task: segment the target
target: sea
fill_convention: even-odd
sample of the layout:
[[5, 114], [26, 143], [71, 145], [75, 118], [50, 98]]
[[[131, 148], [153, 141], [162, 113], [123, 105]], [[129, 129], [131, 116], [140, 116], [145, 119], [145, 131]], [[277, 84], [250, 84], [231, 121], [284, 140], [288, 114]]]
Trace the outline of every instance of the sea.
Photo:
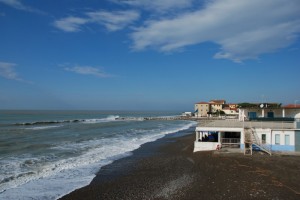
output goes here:
[[2, 110], [0, 113], [0, 199], [12, 200], [21, 199], [41, 199], [45, 200], [49, 199], [54, 200], [63, 196], [78, 188], [88, 185], [102, 166], [107, 165], [118, 159], [131, 155], [133, 150], [138, 149], [142, 144], [153, 141], [163, 137], [168, 134], [172, 134], [194, 127], [196, 122], [179, 120], [145, 120], [145, 118], [154, 117], [161, 117], [176, 116], [181, 113], [175, 112], [150, 112], [108, 111], [25, 111]]

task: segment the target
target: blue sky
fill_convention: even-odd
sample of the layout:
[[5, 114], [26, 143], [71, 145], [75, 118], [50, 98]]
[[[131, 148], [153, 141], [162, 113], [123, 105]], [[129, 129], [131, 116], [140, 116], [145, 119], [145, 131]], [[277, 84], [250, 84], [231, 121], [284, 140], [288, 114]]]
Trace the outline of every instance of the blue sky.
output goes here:
[[300, 103], [300, 43], [299, 39], [300, 27], [300, 0], [178, 0], [88, 0], [0, 0], [0, 109], [85, 109], [108, 110], [172, 110], [187, 111], [192, 110], [195, 102], [213, 99], [225, 99], [229, 102], [259, 102], [264, 101], [286, 103]]

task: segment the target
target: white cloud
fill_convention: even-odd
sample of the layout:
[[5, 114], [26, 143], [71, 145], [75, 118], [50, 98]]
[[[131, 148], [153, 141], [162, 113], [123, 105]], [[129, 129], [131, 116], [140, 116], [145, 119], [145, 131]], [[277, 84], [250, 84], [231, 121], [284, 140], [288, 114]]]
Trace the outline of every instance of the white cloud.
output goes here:
[[159, 11], [157, 12], [167, 11], [175, 9], [179, 9], [186, 8], [192, 6], [192, 4], [194, 0], [110, 0], [115, 3], [128, 5], [132, 6], [141, 7], [148, 10]]
[[220, 45], [221, 49], [215, 54], [214, 58], [221, 58], [230, 59], [238, 62], [247, 59], [255, 58], [262, 54], [273, 52], [281, 48], [285, 48], [295, 42], [300, 31], [300, 4], [298, 0], [262, 0], [211, 0], [200, 10], [180, 15], [172, 19], [164, 19], [147, 21], [143, 26], [135, 29], [131, 36], [134, 50], [141, 50], [147, 48], [155, 48], [164, 52], [172, 51], [180, 49], [190, 45], [200, 44], [204, 42], [212, 42]]
[[54, 24], [55, 27], [62, 30], [66, 32], [77, 32], [81, 30], [80, 27], [85, 24], [89, 22], [89, 20], [87, 19], [77, 17], [73, 17], [72, 16], [68, 17], [55, 21]]
[[40, 14], [44, 14], [46, 13], [42, 11], [31, 7], [23, 4], [20, 0], [0, 0], [0, 3], [3, 3], [16, 9], [20, 10], [29, 11], [27, 12], [32, 12]]
[[89, 66], [76, 66], [74, 67], [69, 67], [63, 68], [67, 71], [74, 72], [78, 74], [87, 75], [91, 75], [96, 76], [102, 78], [110, 77], [113, 75], [110, 75], [104, 72], [98, 68], [93, 67]]
[[0, 0], [0, 3], [3, 3], [16, 9], [25, 10], [27, 9], [27, 6], [23, 5], [19, 0]]
[[116, 11], [112, 12], [104, 11], [98, 11], [94, 12], [91, 12], [85, 13], [86, 17], [74, 17], [72, 16], [60, 19], [54, 22], [53, 25], [57, 28], [66, 32], [76, 32], [80, 31], [82, 26], [88, 24], [100, 24], [104, 26], [108, 31], [116, 31], [124, 28], [130, 24], [134, 21], [138, 19], [140, 15], [137, 11]]
[[0, 62], [0, 76], [1, 76], [7, 79], [13, 80], [22, 81], [21, 77], [20, 79], [14, 68], [16, 65], [17, 64], [13, 63]]
[[128, 11], [122, 11], [108, 12], [106, 11], [90, 12], [86, 14], [90, 17], [90, 22], [93, 22], [101, 24], [105, 26], [107, 30], [112, 31], [114, 31], [122, 29], [136, 20], [140, 17], [140, 15], [137, 11], [133, 11], [132, 10]]

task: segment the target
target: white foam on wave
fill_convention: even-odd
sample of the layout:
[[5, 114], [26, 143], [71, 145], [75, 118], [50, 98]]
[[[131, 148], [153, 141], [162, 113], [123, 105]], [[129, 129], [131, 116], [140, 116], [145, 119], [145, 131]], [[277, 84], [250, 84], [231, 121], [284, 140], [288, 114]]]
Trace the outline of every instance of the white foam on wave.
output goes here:
[[109, 122], [114, 121], [120, 117], [116, 115], [111, 115], [105, 118], [95, 119], [86, 119], [82, 120], [82, 123], [93, 124], [91, 123], [96, 123]]
[[35, 127], [23, 128], [26, 130], [40, 130], [49, 129], [62, 127], [62, 125], [58, 125], [60, 126], [39, 126]]
[[[95, 140], [86, 141], [81, 143], [71, 143], [66, 147], [69, 149], [84, 149], [85, 151], [82, 155], [52, 162], [48, 162], [40, 167], [40, 169], [34, 173], [17, 177], [14, 179], [0, 184], [0, 199], [56, 199], [78, 188], [89, 184], [99, 169], [99, 167], [106, 165], [117, 159], [130, 155], [132, 151], [138, 148], [145, 143], [157, 140], [165, 135], [187, 129], [196, 124], [193, 122], [181, 126], [171, 127], [164, 129], [163, 128], [150, 130], [138, 131], [141, 135], [135, 133], [133, 137], [126, 137], [121, 134], [117, 137], [113, 138], [106, 138]], [[17, 162], [23, 162], [21, 159]]]

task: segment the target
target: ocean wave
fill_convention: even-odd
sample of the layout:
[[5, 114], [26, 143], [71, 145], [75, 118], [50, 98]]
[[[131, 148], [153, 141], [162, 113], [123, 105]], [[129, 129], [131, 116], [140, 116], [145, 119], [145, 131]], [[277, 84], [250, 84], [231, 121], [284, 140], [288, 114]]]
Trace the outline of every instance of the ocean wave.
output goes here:
[[105, 122], [116, 121], [114, 120], [119, 119], [119, 116], [111, 115], [105, 118], [91, 119], [81, 119], [67, 120], [63, 120], [45, 121], [28, 122], [18, 123], [13, 124], [15, 125], [22, 126], [26, 126], [43, 125], [57, 124], [68, 123], [96, 123]]
[[[153, 129], [141, 129], [141, 127], [128, 130], [128, 134], [124, 134], [124, 130], [121, 128], [119, 133], [115, 134], [113, 138], [104, 138], [92, 139], [84, 141], [75, 141], [67, 143], [56, 143], [56, 147], [51, 147], [58, 152], [72, 152], [76, 151], [74, 157], [57, 157], [52, 155], [37, 157], [30, 155], [26, 155], [20, 158], [11, 157], [11, 160], [5, 160], [8, 162], [1, 162], [0, 169], [3, 173], [0, 177], [0, 199], [19, 199], [22, 194], [22, 198], [51, 199], [56, 199], [65, 194], [90, 183], [101, 166], [103, 166], [123, 157], [131, 155], [132, 151], [138, 148], [145, 143], [154, 141], [165, 136], [165, 135], [188, 129], [196, 124], [195, 122], [185, 122], [183, 123], [172, 123], [167, 126], [163, 126], [158, 123]], [[116, 119], [118, 116], [110, 116], [101, 120], [108, 121]], [[99, 123], [99, 120], [87, 119], [92, 123]]]
[[88, 124], [95, 123], [107, 122], [116, 121], [114, 120], [119, 119], [119, 116], [118, 115], [111, 115], [105, 118], [95, 119], [86, 119], [81, 122], [84, 123], [90, 123]]
[[36, 127], [24, 128], [27, 130], [40, 130], [49, 129], [62, 127], [62, 125], [58, 126], [40, 126]]
[[75, 120], [69, 120], [53, 121], [42, 121], [32, 122], [16, 123], [15, 125], [25, 126], [36, 125], [46, 125], [53, 124], [68, 123], [77, 123], [85, 121], [83, 120], [77, 119]]

